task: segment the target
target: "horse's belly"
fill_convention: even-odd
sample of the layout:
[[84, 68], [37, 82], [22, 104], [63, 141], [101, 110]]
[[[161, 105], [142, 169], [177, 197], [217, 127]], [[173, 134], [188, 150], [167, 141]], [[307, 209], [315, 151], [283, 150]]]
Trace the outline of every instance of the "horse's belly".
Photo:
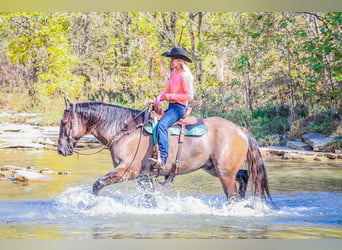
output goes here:
[[[180, 151], [181, 157], [181, 170], [186, 172], [193, 171], [201, 167], [205, 164], [209, 157], [210, 152], [208, 143], [206, 143], [207, 140], [206, 135], [199, 137], [185, 137], [181, 152]], [[169, 154], [168, 161], [174, 162], [176, 158], [179, 145], [178, 141], [180, 137], [176, 136], [171, 136], [169, 142]]]

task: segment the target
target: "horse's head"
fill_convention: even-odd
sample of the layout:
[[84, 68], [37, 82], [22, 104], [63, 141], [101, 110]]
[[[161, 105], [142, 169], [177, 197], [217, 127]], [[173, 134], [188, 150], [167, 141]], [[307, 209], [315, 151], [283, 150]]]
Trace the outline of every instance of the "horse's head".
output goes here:
[[60, 130], [58, 142], [58, 153], [64, 156], [68, 156], [73, 154], [73, 150], [79, 140], [83, 135], [81, 133], [82, 128], [80, 128], [80, 124], [76, 116], [73, 103], [72, 105], [69, 100], [65, 98], [65, 102], [66, 108], [60, 124]]

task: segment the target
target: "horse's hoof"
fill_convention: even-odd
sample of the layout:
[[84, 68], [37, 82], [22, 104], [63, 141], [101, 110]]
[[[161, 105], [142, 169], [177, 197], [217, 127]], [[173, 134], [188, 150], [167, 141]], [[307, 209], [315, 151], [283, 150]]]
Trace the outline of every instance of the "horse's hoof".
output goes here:
[[94, 195], [97, 196], [98, 196], [99, 192], [101, 188], [101, 185], [99, 181], [96, 181], [94, 185], [93, 186], [93, 190], [92, 190]]
[[93, 195], [98, 196], [99, 192], [99, 190], [97, 190], [93, 189]]

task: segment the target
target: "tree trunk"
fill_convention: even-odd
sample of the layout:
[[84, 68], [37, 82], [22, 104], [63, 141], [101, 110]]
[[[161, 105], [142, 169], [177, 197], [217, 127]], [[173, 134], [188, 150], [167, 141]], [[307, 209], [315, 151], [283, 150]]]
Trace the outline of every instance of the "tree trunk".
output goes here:
[[202, 37], [202, 24], [203, 14], [204, 13], [200, 12], [197, 14], [199, 15], [198, 30], [198, 39], [200, 46], [199, 50], [198, 63], [198, 78], [199, 84], [201, 84], [203, 80], [202, 74], [203, 68], [203, 54]]
[[192, 47], [191, 54], [192, 59], [195, 66], [195, 73], [197, 77], [199, 72], [198, 73], [197, 56], [197, 52], [196, 39], [194, 27], [194, 16], [192, 12], [191, 11], [189, 15], [190, 21], [190, 28], [189, 28], [191, 39], [191, 43]]
[[293, 120], [294, 116], [294, 93], [293, 84], [292, 73], [290, 57], [290, 52], [289, 48], [287, 48], [288, 64], [288, 74], [290, 86], [291, 96], [291, 107], [290, 112], [291, 118], [290, 116], [291, 121]]
[[202, 27], [202, 23], [203, 13], [199, 12], [195, 15], [191, 12], [190, 12], [189, 16], [190, 22], [190, 26], [189, 30], [190, 32], [192, 49], [191, 52], [191, 56], [193, 60], [195, 67], [196, 78], [199, 84], [203, 83], [202, 82], [203, 59], [203, 49], [202, 47], [198, 48], [196, 41], [195, 26], [195, 17], [197, 14], [199, 19], [197, 28], [198, 32], [198, 44], [200, 44], [201, 46], [202, 41], [202, 30], [201, 32]]
[[177, 22], [176, 12], [171, 12], [170, 21], [170, 35], [171, 33], [170, 39], [170, 43], [173, 45], [171, 46], [176, 46], [176, 38], [175, 40], [176, 34], [176, 20]]
[[248, 61], [247, 64], [248, 65], [247, 72], [247, 87], [248, 103], [247, 102], [249, 111], [253, 111], [252, 99], [251, 95], [252, 91], [251, 88], [252, 84], [251, 86], [250, 71], [250, 65]]
[[251, 111], [253, 110], [251, 98], [251, 83], [249, 71], [249, 63], [247, 63], [248, 67], [245, 67], [244, 70], [244, 84], [245, 96], [246, 110], [247, 108], [250, 112]]
[[[176, 20], [177, 22], [176, 12], [171, 12], [170, 17], [170, 25], [169, 27], [168, 22], [166, 16], [164, 12], [161, 13], [161, 14], [163, 22], [162, 40], [163, 41], [166, 39], [164, 34], [166, 34], [168, 39], [168, 44], [174, 47], [175, 45], [176, 47], [176, 38], [175, 40], [176, 32]], [[165, 44], [163, 45], [165, 46], [167, 45]], [[163, 42], [161, 43], [163, 44]]]

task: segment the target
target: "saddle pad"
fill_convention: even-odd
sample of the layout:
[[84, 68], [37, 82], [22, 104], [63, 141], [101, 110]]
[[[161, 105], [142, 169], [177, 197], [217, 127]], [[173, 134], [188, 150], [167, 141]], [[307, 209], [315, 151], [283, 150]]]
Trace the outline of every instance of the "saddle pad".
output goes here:
[[[196, 123], [192, 125], [186, 125], [185, 130], [185, 136], [201, 136], [205, 134], [205, 130], [206, 130], [202, 117], [198, 117]], [[181, 125], [177, 125], [170, 127], [169, 130], [168, 129], [170, 135], [179, 135], [181, 130]], [[147, 133], [152, 134], [153, 129], [152, 124], [148, 124], [144, 126], [144, 129]]]

